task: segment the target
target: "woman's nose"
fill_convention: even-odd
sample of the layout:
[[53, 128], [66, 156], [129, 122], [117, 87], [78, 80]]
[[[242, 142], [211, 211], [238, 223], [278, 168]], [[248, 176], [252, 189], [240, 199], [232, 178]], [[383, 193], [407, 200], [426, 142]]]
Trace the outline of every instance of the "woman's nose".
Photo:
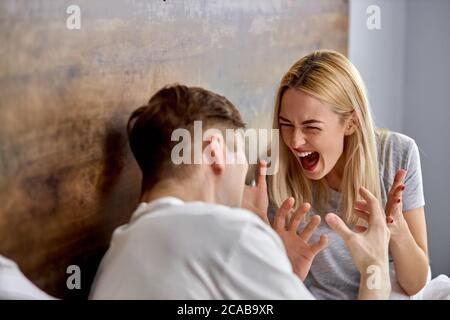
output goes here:
[[292, 136], [291, 143], [291, 147], [296, 148], [298, 148], [306, 143], [305, 137], [301, 129], [299, 128], [295, 128]]

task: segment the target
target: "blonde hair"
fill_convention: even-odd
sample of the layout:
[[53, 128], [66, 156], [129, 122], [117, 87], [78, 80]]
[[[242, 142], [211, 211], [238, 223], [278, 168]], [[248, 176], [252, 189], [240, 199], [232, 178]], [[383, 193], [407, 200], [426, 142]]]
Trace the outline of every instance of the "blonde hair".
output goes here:
[[[279, 129], [278, 119], [283, 93], [290, 88], [300, 90], [332, 106], [334, 112], [341, 116], [342, 121], [349, 119], [354, 111], [357, 123], [354, 133], [345, 137], [343, 154], [345, 162], [341, 187], [341, 213], [344, 220], [349, 224], [355, 224], [357, 219], [352, 210], [354, 202], [360, 198], [358, 191], [361, 186], [366, 188], [380, 200], [381, 196], [377, 152], [375, 138], [375, 131], [363, 82], [359, 73], [350, 61], [340, 53], [327, 50], [320, 50], [312, 53], [302, 58], [291, 67], [281, 80], [276, 98], [273, 122], [273, 128]], [[291, 196], [295, 198], [297, 207], [304, 202], [310, 202], [320, 214], [325, 214], [324, 202], [328, 200], [325, 177], [318, 181], [312, 181], [306, 178], [296, 158], [284, 143], [279, 141], [279, 159], [275, 175], [269, 177], [269, 194], [272, 202], [278, 209], [287, 197]], [[313, 187], [315, 195], [313, 200]]]

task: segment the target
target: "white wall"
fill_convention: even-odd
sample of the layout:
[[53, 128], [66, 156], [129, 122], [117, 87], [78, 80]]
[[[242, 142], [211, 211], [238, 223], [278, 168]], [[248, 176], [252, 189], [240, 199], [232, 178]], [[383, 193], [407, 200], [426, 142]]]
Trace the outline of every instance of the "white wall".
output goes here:
[[434, 274], [444, 273], [450, 274], [450, 134], [450, 1], [445, 0], [417, 1], [408, 1], [407, 12], [408, 18], [406, 44], [405, 67], [405, 99], [403, 123], [403, 131], [415, 139], [421, 150], [428, 228], [429, 248], [431, 255], [431, 263]]
[[[450, 207], [447, 201], [450, 195], [450, 171], [448, 167], [450, 154], [450, 1], [444, 0], [371, 0], [355, 0], [350, 2], [349, 57], [360, 71], [369, 91], [369, 96], [377, 126], [384, 127], [405, 133], [415, 139], [421, 151], [422, 168], [423, 172], [430, 259], [433, 275], [443, 273], [450, 275]], [[366, 26], [367, 13], [366, 8], [374, 3], [381, 8], [381, 30], [368, 30]]]
[[[403, 118], [402, 118], [404, 102], [403, 92], [404, 86], [404, 75], [405, 27], [406, 5], [405, 0], [384, 0], [380, 1], [370, 0], [357, 0], [350, 3], [349, 50], [349, 57], [362, 75], [368, 89], [369, 100], [374, 114], [374, 119], [378, 127], [383, 127], [398, 131], [401, 131]], [[381, 30], [369, 30], [366, 25], [367, 18], [366, 9], [373, 4], [379, 5], [381, 12]]]

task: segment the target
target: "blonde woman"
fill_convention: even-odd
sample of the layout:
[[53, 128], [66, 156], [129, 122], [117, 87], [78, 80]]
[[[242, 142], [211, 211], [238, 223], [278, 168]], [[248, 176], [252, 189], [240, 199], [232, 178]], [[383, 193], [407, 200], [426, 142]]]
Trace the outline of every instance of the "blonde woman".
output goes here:
[[[311, 214], [318, 214], [323, 217], [329, 212], [335, 212], [352, 230], [364, 232], [364, 220], [368, 220], [368, 211], [358, 193], [359, 187], [365, 187], [383, 203], [391, 236], [389, 250], [398, 282], [407, 295], [414, 295], [425, 285], [428, 273], [427, 240], [421, 171], [418, 147], [410, 137], [394, 132], [375, 130], [372, 120], [363, 82], [358, 72], [349, 60], [341, 54], [331, 51], [316, 51], [304, 57], [294, 64], [281, 80], [275, 104], [273, 127], [280, 130], [280, 154], [277, 174], [269, 177], [268, 192], [273, 209], [278, 209], [286, 198], [293, 196], [298, 204], [308, 202], [312, 204]], [[305, 283], [314, 296], [320, 299], [357, 299], [360, 275], [354, 264], [342, 239], [327, 226], [327, 221], [336, 217], [331, 215], [321, 221], [310, 241], [318, 241], [320, 233], [328, 237], [328, 246], [315, 257]]]

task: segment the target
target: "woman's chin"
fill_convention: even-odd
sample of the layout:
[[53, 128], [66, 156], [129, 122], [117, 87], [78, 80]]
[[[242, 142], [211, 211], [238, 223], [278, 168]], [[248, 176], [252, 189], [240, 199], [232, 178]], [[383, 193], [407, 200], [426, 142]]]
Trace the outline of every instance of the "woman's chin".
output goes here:
[[317, 173], [305, 172], [305, 175], [308, 179], [316, 181], [320, 180], [325, 176], [319, 173]]
[[326, 176], [328, 172], [327, 173], [324, 169], [323, 163], [321, 162], [319, 162], [314, 168], [307, 170], [302, 166], [303, 172], [304, 174], [308, 179], [317, 181], [322, 179]]

